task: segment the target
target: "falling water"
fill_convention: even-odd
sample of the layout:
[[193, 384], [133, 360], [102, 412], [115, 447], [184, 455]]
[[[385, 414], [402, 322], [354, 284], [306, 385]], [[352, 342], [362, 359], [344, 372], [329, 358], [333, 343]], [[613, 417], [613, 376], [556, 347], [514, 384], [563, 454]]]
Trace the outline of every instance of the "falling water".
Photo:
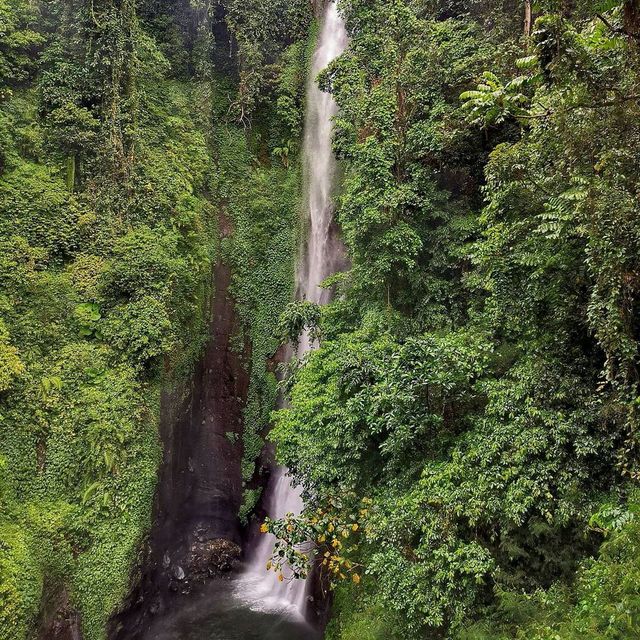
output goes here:
[[[305, 173], [307, 187], [308, 231], [307, 249], [298, 274], [298, 298], [322, 304], [328, 302], [329, 292], [319, 286], [326, 278], [337, 270], [342, 260], [342, 246], [332, 230], [334, 209], [332, 199], [336, 176], [337, 165], [332, 149], [332, 121], [337, 112], [337, 106], [331, 94], [321, 91], [316, 81], [318, 74], [343, 52], [347, 44], [347, 33], [335, 3], [331, 2], [328, 6], [314, 57], [307, 90], [307, 106], [304, 147]], [[311, 348], [308, 341], [302, 341], [299, 348], [299, 356]]]
[[[274, 572], [267, 572], [266, 565], [271, 556], [274, 540], [272, 535], [263, 535], [249, 558], [247, 570], [229, 582], [214, 580], [199, 598], [154, 622], [144, 636], [146, 640], [314, 640], [318, 633], [306, 623], [307, 581], [290, 579], [279, 582]], [[325, 279], [342, 267], [343, 249], [334, 229], [332, 197], [336, 180], [337, 165], [332, 152], [332, 121], [338, 109], [331, 95], [320, 90], [316, 81], [318, 74], [343, 52], [347, 44], [347, 33], [335, 4], [332, 0], [327, 5], [308, 81], [304, 148], [307, 224], [307, 238], [300, 258], [297, 276], [297, 298], [321, 304], [328, 302], [331, 293], [319, 286]], [[288, 513], [299, 513], [303, 506], [299, 491], [291, 485], [286, 469], [278, 467], [273, 474], [265, 494], [265, 507], [271, 518], [277, 519]], [[297, 356], [301, 357], [315, 346], [306, 333], [301, 339]]]
[[[332, 150], [332, 121], [337, 112], [337, 106], [331, 94], [321, 91], [316, 81], [318, 74], [343, 52], [347, 44], [347, 33], [334, 1], [327, 6], [308, 81], [304, 149], [307, 221], [308, 237], [297, 273], [297, 298], [321, 304], [327, 303], [330, 292], [320, 287], [321, 283], [338, 268], [342, 258], [342, 247], [333, 230], [333, 206], [332, 202], [337, 166]], [[263, 587], [268, 587], [270, 600], [282, 607], [287, 605], [303, 616], [306, 606], [307, 581], [290, 579], [279, 582], [273, 572], [266, 574], [265, 567], [271, 556], [274, 540], [272, 535], [262, 537], [253, 555], [250, 571], [262, 575]], [[303, 506], [299, 490], [293, 487], [285, 469], [279, 467], [274, 474], [267, 492], [268, 500], [267, 509], [271, 518], [280, 518], [289, 513], [299, 513]], [[298, 346], [298, 358], [314, 347], [306, 332]]]

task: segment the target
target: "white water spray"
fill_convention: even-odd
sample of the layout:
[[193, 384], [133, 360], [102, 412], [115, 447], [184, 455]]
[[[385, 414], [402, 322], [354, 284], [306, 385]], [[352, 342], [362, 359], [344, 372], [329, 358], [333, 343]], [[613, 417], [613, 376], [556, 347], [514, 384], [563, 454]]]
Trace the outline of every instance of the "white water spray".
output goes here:
[[[297, 274], [297, 298], [321, 304], [328, 303], [330, 292], [319, 287], [321, 283], [338, 269], [342, 261], [342, 247], [332, 231], [334, 210], [332, 200], [336, 178], [337, 164], [332, 151], [332, 121], [337, 112], [337, 106], [331, 95], [320, 90], [316, 81], [319, 74], [346, 49], [347, 33], [335, 2], [330, 2], [326, 9], [308, 81], [304, 147], [304, 158], [308, 236]], [[305, 616], [308, 582], [289, 578], [280, 583], [274, 573], [266, 571], [266, 565], [271, 556], [275, 539], [271, 534], [262, 536], [251, 558], [248, 574], [253, 577], [252, 585], [258, 592], [253, 594], [252, 601], [257, 604], [260, 597], [260, 607], [287, 610]], [[267, 489], [267, 511], [272, 519], [282, 518], [288, 513], [300, 514], [303, 505], [299, 490], [292, 487], [285, 468], [277, 468]], [[306, 333], [300, 340], [297, 357], [301, 357], [314, 347]]]
[[[331, 2], [328, 6], [314, 57], [307, 90], [307, 104], [304, 147], [305, 175], [307, 187], [308, 237], [306, 250], [297, 279], [299, 299], [304, 299], [321, 304], [328, 303], [330, 292], [320, 288], [320, 284], [330, 275], [336, 272], [342, 261], [342, 246], [332, 233], [332, 227], [334, 210], [332, 199], [336, 178], [337, 165], [332, 149], [333, 118], [337, 114], [338, 108], [331, 94], [321, 91], [316, 81], [318, 75], [346, 49], [347, 35], [344, 24], [335, 3]], [[307, 341], [301, 341], [298, 356], [302, 355], [311, 348]]]

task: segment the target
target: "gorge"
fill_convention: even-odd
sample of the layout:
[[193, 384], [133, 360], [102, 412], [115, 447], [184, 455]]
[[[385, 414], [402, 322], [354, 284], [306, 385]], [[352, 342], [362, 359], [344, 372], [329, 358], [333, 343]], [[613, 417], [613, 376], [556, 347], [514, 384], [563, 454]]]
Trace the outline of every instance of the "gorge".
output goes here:
[[[189, 401], [180, 416], [168, 415], [164, 429], [164, 460], [148, 560], [141, 583], [132, 596], [132, 605], [114, 624], [113, 639], [178, 640], [185, 638], [208, 640], [311, 639], [319, 633], [306, 620], [317, 618], [318, 612], [307, 614], [312, 598], [314, 574], [308, 579], [295, 579], [289, 572], [281, 582], [267, 567], [274, 550], [275, 537], [248, 531], [242, 553], [239, 523], [236, 516], [240, 507], [242, 483], [240, 465], [228, 432], [236, 433], [243, 420], [239, 400], [247, 394], [247, 385], [240, 358], [233, 356], [230, 344], [235, 316], [229, 290], [229, 269], [221, 262], [215, 268], [215, 293], [211, 313], [211, 338], [191, 386]], [[343, 250], [333, 217], [337, 167], [332, 148], [332, 127], [338, 108], [331, 95], [318, 87], [317, 78], [346, 48], [347, 35], [335, 2], [329, 2], [321, 13], [319, 32], [308, 73], [303, 152], [305, 196], [303, 200], [302, 227], [305, 234], [296, 271], [296, 299], [323, 305], [330, 292], [320, 286], [343, 265]], [[300, 514], [303, 507], [299, 489], [293, 486], [285, 467], [275, 466], [265, 487], [262, 502], [266, 515], [275, 520], [289, 513]], [[203, 589], [193, 604], [192, 583], [199, 592], [199, 584], [221, 571], [234, 571], [236, 576]], [[296, 357], [302, 360], [314, 344], [307, 331], [297, 343]], [[173, 407], [177, 398], [170, 396], [164, 399], [165, 406]], [[189, 595], [189, 599], [175, 601], [175, 593]]]
[[640, 0], [0, 0], [0, 640], [636, 640], [640, 630]]

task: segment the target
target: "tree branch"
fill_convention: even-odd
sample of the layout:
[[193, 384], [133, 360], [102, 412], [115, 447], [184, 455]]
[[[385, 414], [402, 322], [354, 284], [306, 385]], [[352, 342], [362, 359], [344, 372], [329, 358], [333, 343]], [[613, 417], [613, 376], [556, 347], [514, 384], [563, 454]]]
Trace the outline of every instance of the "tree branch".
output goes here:
[[595, 109], [612, 107], [621, 105], [627, 102], [635, 101], [640, 102], [640, 94], [634, 94], [632, 95], [624, 96], [614, 99], [597, 103], [589, 104], [581, 104], [571, 105], [558, 110], [547, 109], [544, 113], [530, 114], [514, 114], [517, 119], [531, 120], [542, 119], [555, 115], [562, 114], [581, 109]]
[[601, 14], [596, 14], [598, 18], [607, 26], [612, 33], [620, 35], [624, 35], [634, 39], [640, 42], [640, 34], [631, 32], [624, 29], [615, 27], [606, 17]]

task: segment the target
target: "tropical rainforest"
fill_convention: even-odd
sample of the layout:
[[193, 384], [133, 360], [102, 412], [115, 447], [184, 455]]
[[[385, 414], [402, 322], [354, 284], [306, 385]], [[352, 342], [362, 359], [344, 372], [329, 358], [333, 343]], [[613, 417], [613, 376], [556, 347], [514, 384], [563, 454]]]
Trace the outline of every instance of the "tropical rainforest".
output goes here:
[[[240, 443], [245, 494], [241, 517], [250, 521], [261, 491], [251, 484], [266, 438], [304, 491], [305, 511], [261, 525], [278, 536], [272, 569], [315, 574], [332, 605], [325, 636], [329, 640], [632, 640], [640, 636], [640, 0], [338, 0], [349, 37], [348, 49], [316, 79], [339, 105], [332, 144], [341, 169], [334, 212], [349, 266], [324, 283], [335, 295], [325, 307], [294, 301], [294, 276], [304, 224], [302, 148], [307, 75], [322, 2], [293, 0], [0, 0], [0, 640], [47, 639], [46, 620], [61, 605], [78, 613], [84, 640], [106, 640], [109, 621], [126, 600], [150, 529], [163, 447], [159, 431], [162, 391], [187, 381], [206, 344], [215, 264], [228, 264], [238, 321], [233, 341], [249, 375]], [[274, 353], [307, 330], [319, 341], [317, 350], [274, 369]], [[313, 554], [301, 554], [299, 542], [314, 540]]]

